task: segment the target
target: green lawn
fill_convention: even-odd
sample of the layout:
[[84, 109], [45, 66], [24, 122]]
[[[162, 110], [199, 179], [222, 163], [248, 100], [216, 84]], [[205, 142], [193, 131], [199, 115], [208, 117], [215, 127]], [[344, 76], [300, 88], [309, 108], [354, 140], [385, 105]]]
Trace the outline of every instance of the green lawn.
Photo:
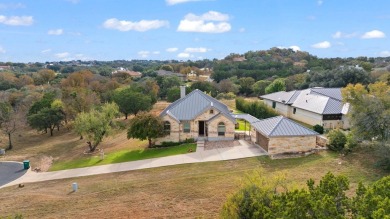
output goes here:
[[246, 130], [245, 127], [245, 121], [243, 120], [237, 119], [236, 121], [238, 122], [239, 126], [239, 128], [235, 130], [245, 131], [243, 130], [249, 131], [250, 129], [250, 123], [248, 122], [246, 122]]
[[178, 146], [162, 148], [156, 148], [137, 150], [124, 150], [105, 154], [105, 158], [101, 161], [99, 154], [95, 156], [78, 159], [70, 161], [60, 162], [56, 162], [51, 166], [50, 171], [53, 171], [69, 169], [85, 167], [100, 165], [117, 163], [147, 159], [169, 156], [181, 154], [189, 153], [190, 150], [195, 152], [196, 148], [196, 143], [190, 143], [188, 144], [183, 144]]

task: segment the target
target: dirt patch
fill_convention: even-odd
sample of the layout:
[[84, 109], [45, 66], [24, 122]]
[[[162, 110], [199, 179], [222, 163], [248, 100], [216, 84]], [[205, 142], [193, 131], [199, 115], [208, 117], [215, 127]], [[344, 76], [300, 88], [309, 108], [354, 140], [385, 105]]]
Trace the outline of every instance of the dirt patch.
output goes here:
[[225, 148], [232, 147], [241, 146], [241, 145], [238, 140], [233, 140], [235, 141], [211, 141], [205, 142], [204, 150], [210, 150], [220, 148]]

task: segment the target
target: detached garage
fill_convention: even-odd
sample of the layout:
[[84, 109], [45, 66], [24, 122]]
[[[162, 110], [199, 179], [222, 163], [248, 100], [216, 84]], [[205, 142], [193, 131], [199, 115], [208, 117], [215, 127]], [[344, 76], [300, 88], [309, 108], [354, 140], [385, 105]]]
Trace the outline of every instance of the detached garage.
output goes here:
[[285, 117], [280, 116], [270, 118], [251, 123], [252, 127], [256, 132], [255, 139], [252, 140], [259, 145], [267, 151], [269, 155], [304, 152], [310, 151], [316, 147], [316, 136], [320, 134], [299, 124]]

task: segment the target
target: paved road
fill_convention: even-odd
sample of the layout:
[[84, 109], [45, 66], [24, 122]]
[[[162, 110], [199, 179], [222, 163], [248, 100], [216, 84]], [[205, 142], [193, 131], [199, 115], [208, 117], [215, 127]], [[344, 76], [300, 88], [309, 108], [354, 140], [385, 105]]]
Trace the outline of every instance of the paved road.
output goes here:
[[205, 162], [213, 161], [230, 160], [251, 157], [266, 155], [267, 153], [261, 147], [249, 144], [245, 141], [239, 140], [241, 146], [222, 148], [210, 150], [206, 150], [198, 144], [197, 151], [193, 153], [150, 159], [128, 162], [113, 164], [89, 167], [58, 171], [37, 173], [30, 171], [22, 177], [14, 181], [2, 186], [0, 184], [0, 188], [21, 183], [36, 182], [59, 179], [70, 178], [93, 175], [118, 172], [143, 169], [181, 164]]
[[28, 171], [23, 169], [23, 163], [17, 162], [10, 162], [4, 161], [6, 162], [0, 162], [0, 187], [9, 183], [23, 176], [23, 175]]

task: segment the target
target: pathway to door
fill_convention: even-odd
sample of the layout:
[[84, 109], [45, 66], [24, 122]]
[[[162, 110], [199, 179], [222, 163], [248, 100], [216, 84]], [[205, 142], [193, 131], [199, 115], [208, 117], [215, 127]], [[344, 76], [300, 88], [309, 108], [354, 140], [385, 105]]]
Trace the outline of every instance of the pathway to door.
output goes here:
[[150, 159], [128, 162], [113, 164], [89, 167], [58, 171], [37, 173], [30, 170], [21, 177], [2, 186], [0, 188], [25, 183], [36, 182], [60, 179], [102, 174], [118, 172], [135, 170], [167, 166], [182, 164], [229, 160], [267, 155], [267, 153], [261, 147], [249, 143], [243, 140], [239, 140], [241, 146], [225, 148], [220, 148], [209, 150], [204, 150], [204, 141], [198, 141], [197, 150], [193, 153]]

